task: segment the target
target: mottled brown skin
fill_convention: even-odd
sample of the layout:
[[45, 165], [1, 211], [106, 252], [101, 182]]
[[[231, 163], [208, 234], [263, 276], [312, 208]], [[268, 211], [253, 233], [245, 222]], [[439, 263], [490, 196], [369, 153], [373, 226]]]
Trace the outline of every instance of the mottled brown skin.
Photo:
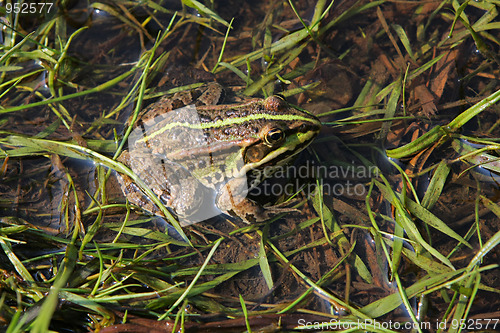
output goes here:
[[[266, 99], [254, 99], [242, 104], [222, 105], [206, 105], [218, 101], [221, 94], [219, 84], [213, 83], [206, 85], [205, 90], [176, 94], [171, 97], [161, 99], [141, 112], [134, 126], [135, 141], [129, 144], [129, 151], [124, 151], [117, 159], [130, 167], [158, 197], [164, 204], [180, 217], [187, 219], [201, 209], [212, 209], [239, 217], [246, 222], [256, 222], [265, 220], [283, 210], [275, 207], [263, 207], [246, 197], [246, 174], [270, 166], [282, 165], [307, 146], [319, 132], [320, 122], [313, 116], [290, 106], [280, 97], [272, 96]], [[162, 215], [160, 211], [127, 176], [122, 176], [120, 181], [125, 194], [132, 203], [153, 214]], [[197, 109], [174, 110], [189, 104], [195, 104]], [[257, 179], [252, 185], [258, 184], [262, 179]]]

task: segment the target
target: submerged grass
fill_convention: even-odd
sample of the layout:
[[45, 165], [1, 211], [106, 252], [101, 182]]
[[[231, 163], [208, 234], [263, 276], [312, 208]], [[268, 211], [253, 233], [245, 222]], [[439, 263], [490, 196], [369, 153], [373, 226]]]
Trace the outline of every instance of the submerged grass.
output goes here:
[[[0, 52], [0, 152], [1, 157], [0, 242], [2, 251], [0, 269], [0, 324], [7, 332], [63, 330], [117, 332], [121, 330], [153, 330], [162, 321], [161, 329], [172, 331], [209, 330], [220, 326], [232, 331], [270, 329], [332, 329], [332, 322], [345, 331], [396, 332], [407, 330], [377, 326], [375, 321], [409, 323], [417, 331], [457, 332], [470, 320], [486, 329], [499, 329], [500, 324], [477, 304], [498, 305], [498, 265], [495, 261], [500, 244], [498, 188], [499, 158], [498, 116], [498, 11], [493, 1], [448, 1], [432, 4], [418, 2], [397, 6], [386, 1], [346, 2], [309, 1], [307, 6], [295, 1], [267, 4], [257, 22], [248, 21], [251, 34], [241, 28], [241, 14], [253, 7], [234, 9], [234, 19], [209, 2], [187, 1], [174, 10], [152, 2], [119, 1], [112, 5], [95, 2], [89, 7], [88, 28], [73, 28], [62, 7], [31, 17], [6, 12]], [[310, 151], [316, 163], [330, 170], [357, 170], [337, 178], [317, 172], [308, 178], [315, 190], [297, 189], [297, 206], [301, 210], [264, 223], [227, 228], [228, 222], [182, 228], [151, 190], [128, 168], [115, 160], [125, 145], [130, 129], [120, 127], [132, 112], [132, 124], [148, 99], [194, 86], [189, 83], [167, 85], [161, 93], [151, 88], [160, 81], [158, 73], [187, 57], [192, 52], [192, 62], [235, 84], [241, 96], [272, 95], [285, 85], [283, 95], [320, 116], [327, 129]], [[169, 223], [134, 214], [129, 203], [111, 201], [111, 170], [127, 175], [161, 208]], [[88, 58], [77, 51], [99, 37], [101, 11], [119, 20], [111, 27], [123, 29]], [[341, 107], [333, 107], [351, 82], [334, 82], [342, 70], [360, 82]], [[364, 189], [363, 194], [331, 193], [338, 182], [347, 187], [350, 180]], [[453, 70], [472, 46], [480, 56], [462, 67], [461, 77]], [[121, 53], [121, 46], [143, 50], [134, 62]], [[446, 322], [446, 329], [424, 325]], [[90, 172], [82, 161], [91, 161]]]

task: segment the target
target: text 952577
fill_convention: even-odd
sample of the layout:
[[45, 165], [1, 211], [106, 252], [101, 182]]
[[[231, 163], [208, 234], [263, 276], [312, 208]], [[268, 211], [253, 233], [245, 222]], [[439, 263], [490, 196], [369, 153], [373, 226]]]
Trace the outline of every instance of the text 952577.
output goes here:
[[50, 2], [45, 2], [23, 3], [12, 3], [8, 2], [5, 6], [6, 12], [8, 14], [12, 13], [19, 14], [19, 13], [24, 14], [31, 14], [42, 13], [45, 11], [49, 14], [54, 4]]

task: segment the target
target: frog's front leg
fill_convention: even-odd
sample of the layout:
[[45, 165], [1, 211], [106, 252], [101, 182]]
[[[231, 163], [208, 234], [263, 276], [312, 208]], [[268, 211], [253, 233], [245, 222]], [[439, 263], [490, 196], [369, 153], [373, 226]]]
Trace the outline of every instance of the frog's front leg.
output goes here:
[[246, 178], [233, 178], [226, 183], [219, 191], [216, 201], [216, 205], [220, 210], [229, 215], [238, 217], [247, 223], [263, 222], [279, 214], [297, 210], [290, 208], [284, 208], [273, 206], [265, 207], [247, 197], [248, 191]]

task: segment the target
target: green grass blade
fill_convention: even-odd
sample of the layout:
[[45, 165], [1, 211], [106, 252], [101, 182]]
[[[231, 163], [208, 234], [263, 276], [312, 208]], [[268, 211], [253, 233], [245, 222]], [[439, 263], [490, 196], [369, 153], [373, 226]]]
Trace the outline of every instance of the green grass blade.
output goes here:
[[423, 207], [429, 210], [432, 208], [439, 198], [441, 194], [445, 184], [446, 180], [451, 169], [445, 160], [442, 160], [438, 165], [427, 188], [424, 196], [421, 203]]
[[265, 248], [265, 245], [267, 241], [267, 237], [265, 236], [267, 233], [267, 229], [270, 227], [268, 227], [264, 229], [264, 230], [261, 234], [261, 239], [259, 247], [259, 265], [267, 285], [270, 290], [273, 288], [274, 284], [270, 267], [267, 255], [267, 252]]
[[93, 88], [83, 91], [54, 98], [33, 103], [1, 109], [0, 110], [0, 114], [3, 114], [22, 110], [45, 105], [55, 103], [74, 98], [83, 96], [85, 95], [103, 91], [119, 83], [134, 73], [136, 69], [135, 68], [120, 75], [115, 78]]
[[216, 13], [201, 3], [195, 0], [182, 0], [182, 3], [189, 7], [196, 9], [198, 11], [203, 14], [228, 27], [231, 25]]
[[416, 59], [414, 55], [411, 47], [411, 43], [408, 38], [407, 34], [401, 26], [397, 24], [392, 24], [392, 27], [396, 32], [404, 47], [411, 59], [416, 63]]
[[225, 238], [219, 238], [218, 240], [213, 243], [212, 248], [206, 258], [203, 264], [199, 267], [199, 271], [190, 284], [185, 290], [183, 293], [167, 311], [161, 316], [160, 316], [158, 320], [161, 320], [167, 317], [178, 305], [184, 301], [184, 300], [188, 295], [190, 291], [196, 284], [196, 283], [210, 260], [220, 244], [224, 239]]
[[456, 130], [460, 128], [464, 125], [471, 119], [486, 109], [493, 106], [495, 104], [500, 100], [500, 90], [497, 90], [496, 92], [477, 103], [462, 113], [447, 125], [452, 130]]
[[[429, 275], [421, 278], [411, 286], [405, 288], [405, 292], [408, 298], [411, 298], [424, 292], [428, 289], [449, 280], [463, 272], [463, 268], [462, 270], [452, 271], [435, 275]], [[386, 314], [392, 311], [400, 306], [402, 302], [400, 295], [397, 292], [373, 302], [368, 305], [361, 308], [360, 311], [372, 318], [377, 318]]]
[[240, 293], [239, 298], [240, 302], [244, 316], [245, 320], [246, 327], [247, 329], [247, 333], [252, 333], [250, 325], [248, 318], [248, 314], [245, 302], [241, 294]]
[[[16, 146], [23, 146], [39, 152], [44, 151], [64, 156], [80, 159], [88, 159], [101, 164], [111, 169], [113, 169], [130, 177], [144, 192], [162, 211], [169, 221], [174, 227], [179, 234], [186, 242], [190, 244], [179, 223], [165, 207], [155, 194], [150, 190], [148, 186], [127, 167], [121, 163], [96, 152], [90, 149], [73, 144], [62, 142], [40, 139], [20, 137], [21, 136], [9, 136], [8, 139], [9, 143]], [[6, 155], [8, 156], [8, 150]]]
[[76, 265], [78, 251], [73, 244], [68, 244], [62, 266], [57, 275], [56, 279], [44, 301], [40, 309], [40, 313], [34, 322], [31, 331], [33, 333], [46, 333], [48, 330], [54, 311], [55, 312], [59, 299], [59, 293], [61, 289], [66, 283]]
[[472, 246], [459, 235], [444, 222], [429, 211], [423, 207], [412, 200], [407, 198], [405, 202], [406, 206], [410, 212], [424, 222], [429, 225], [450, 237], [455, 239], [466, 246], [472, 249]]
[[375, 184], [380, 190], [386, 199], [394, 206], [396, 210], [395, 214], [399, 215], [398, 220], [401, 222], [404, 229], [410, 238], [414, 241], [416, 245], [423, 248], [436, 258], [446, 265], [453, 269], [454, 268], [450, 261], [438, 251], [426, 242], [421, 235], [418, 229], [400, 200], [397, 194], [392, 191], [389, 186], [386, 179], [383, 180], [387, 183], [385, 186], [379, 182], [375, 180]]

